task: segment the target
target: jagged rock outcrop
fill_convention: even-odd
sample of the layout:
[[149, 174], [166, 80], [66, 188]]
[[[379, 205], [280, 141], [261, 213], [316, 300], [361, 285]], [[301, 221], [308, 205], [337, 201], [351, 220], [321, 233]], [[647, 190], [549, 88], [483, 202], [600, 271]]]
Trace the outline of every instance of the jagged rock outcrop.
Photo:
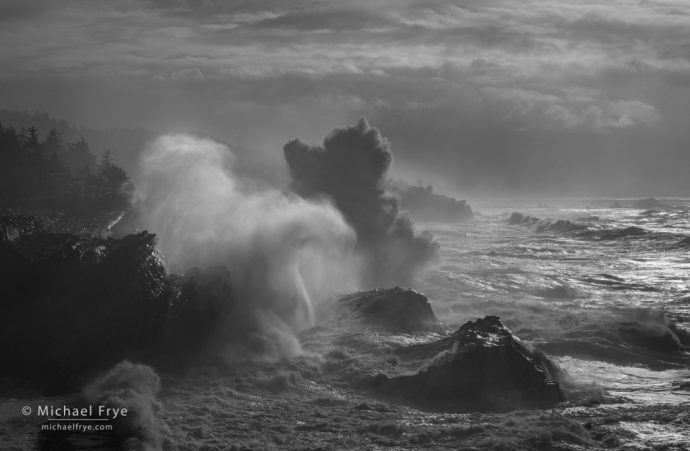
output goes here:
[[434, 355], [427, 367], [412, 375], [395, 376], [377, 375], [370, 386], [373, 390], [387, 397], [408, 402], [423, 408], [454, 411], [470, 410], [497, 411], [525, 408], [548, 408], [565, 399], [556, 379], [561, 372], [543, 353], [530, 349], [516, 337], [493, 315], [464, 325], [451, 336], [435, 343], [404, 349], [402, 353], [429, 354]]
[[172, 364], [183, 364], [186, 359], [193, 358], [211, 340], [232, 307], [232, 289], [229, 270], [225, 266], [209, 267], [202, 271], [200, 268], [192, 268], [181, 274], [171, 274], [168, 279], [168, 296], [169, 308], [167, 312], [163, 339], [166, 352], [174, 350], [175, 359]]
[[43, 225], [41, 221], [29, 215], [23, 214], [10, 214], [6, 215], [0, 216], [0, 243], [8, 243], [23, 235], [38, 231], [43, 229]]
[[508, 225], [531, 225], [539, 222], [540, 219], [532, 216], [526, 215], [521, 214], [523, 213], [516, 212], [512, 212], [507, 221]]
[[55, 381], [64, 378], [65, 382], [85, 370], [111, 364], [127, 355], [136, 355], [155, 340], [164, 320], [168, 304], [166, 297], [166, 272], [154, 248], [155, 235], [144, 232], [117, 240], [79, 237], [75, 235], [44, 232], [35, 232], [4, 240], [0, 246], [0, 359], [3, 363], [2, 373], [6, 375], [42, 378], [48, 375]]
[[410, 332], [428, 330], [439, 326], [439, 322], [432, 310], [428, 300], [424, 295], [413, 290], [399, 287], [385, 289], [380, 289], [350, 294], [338, 300], [338, 305], [345, 310], [346, 315], [365, 325], [384, 329], [396, 332]]
[[0, 363], [0, 376], [19, 377], [52, 384], [43, 389], [60, 392], [75, 387], [83, 377], [110, 366], [126, 358], [176, 365], [198, 357], [200, 351], [213, 337], [232, 306], [232, 292], [229, 271], [223, 267], [198, 269], [193, 268], [181, 274], [168, 274], [155, 248], [156, 236], [146, 231], [117, 239], [54, 233], [40, 218], [15, 214], [0, 217]]
[[422, 221], [443, 222], [465, 222], [474, 219], [474, 215], [472, 210], [465, 200], [457, 200], [451, 197], [446, 196], [434, 193], [431, 186], [413, 186], [406, 189], [398, 190], [396, 192], [400, 198], [401, 208], [409, 213], [415, 218]]

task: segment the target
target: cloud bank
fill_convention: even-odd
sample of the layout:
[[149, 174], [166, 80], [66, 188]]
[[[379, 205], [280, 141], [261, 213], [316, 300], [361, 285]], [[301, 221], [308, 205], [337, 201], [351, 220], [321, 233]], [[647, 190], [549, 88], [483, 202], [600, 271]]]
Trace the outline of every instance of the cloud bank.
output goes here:
[[[546, 187], [553, 193], [587, 192], [677, 194], [690, 188], [680, 169], [690, 162], [682, 144], [690, 140], [685, 120], [690, 99], [690, 4], [676, 0], [622, 1], [531, 0], [519, 3], [502, 0], [455, 2], [432, 0], [321, 2], [236, 1], [70, 0], [63, 2], [9, 0], [2, 3], [0, 35], [4, 43], [0, 58], [5, 70], [0, 77], [1, 108], [43, 109], [89, 126], [140, 125], [165, 129], [192, 129], [229, 139], [257, 152], [274, 155], [289, 135], [319, 140], [321, 131], [364, 115], [377, 123], [396, 146], [396, 171], [409, 178], [441, 175], [446, 187], [462, 192], [539, 193]], [[510, 174], [508, 167], [521, 170], [521, 175]], [[483, 177], [465, 173], [482, 171]]]

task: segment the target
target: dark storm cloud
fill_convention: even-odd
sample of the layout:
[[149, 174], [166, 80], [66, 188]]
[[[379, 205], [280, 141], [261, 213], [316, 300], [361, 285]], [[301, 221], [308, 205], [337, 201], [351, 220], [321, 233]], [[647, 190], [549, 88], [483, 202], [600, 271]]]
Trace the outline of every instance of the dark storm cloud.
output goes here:
[[284, 146], [284, 154], [291, 173], [294, 191], [304, 197], [310, 198], [326, 195], [330, 197], [355, 231], [360, 249], [365, 255], [370, 266], [366, 272], [368, 284], [374, 287], [409, 284], [416, 271], [436, 254], [436, 246], [428, 235], [416, 235], [410, 220], [399, 215], [398, 199], [384, 192], [383, 187], [392, 159], [389, 142], [382, 137], [378, 129], [371, 127], [363, 117], [356, 125], [337, 128], [326, 137], [322, 146], [311, 146], [298, 139], [291, 141]]

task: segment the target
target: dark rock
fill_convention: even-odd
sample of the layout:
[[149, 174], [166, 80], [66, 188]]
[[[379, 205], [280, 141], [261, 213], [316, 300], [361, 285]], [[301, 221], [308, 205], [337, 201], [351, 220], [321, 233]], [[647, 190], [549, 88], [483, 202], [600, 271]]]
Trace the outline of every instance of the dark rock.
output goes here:
[[44, 227], [41, 221], [29, 215], [21, 214], [9, 214], [7, 215], [0, 216], [0, 243], [7, 243], [12, 241], [23, 235], [42, 230]]
[[2, 375], [43, 379], [49, 375], [52, 381], [70, 384], [77, 375], [89, 370], [111, 365], [126, 356], [136, 356], [154, 342], [164, 320], [167, 307], [165, 270], [155, 250], [155, 235], [144, 232], [117, 240], [79, 237], [74, 235], [38, 232], [15, 237], [0, 244], [0, 357]]
[[619, 201], [615, 201], [609, 208], [614, 209], [620, 209], [625, 207], [619, 202]]
[[0, 362], [0, 376], [17, 377], [33, 382], [45, 391], [62, 392], [76, 387], [81, 380], [124, 359], [143, 360], [165, 366], [184, 365], [201, 356], [200, 352], [214, 337], [233, 305], [229, 271], [223, 267], [190, 270], [182, 274], [168, 274], [155, 248], [156, 236], [145, 231], [116, 239], [50, 232], [52, 227], [41, 218], [14, 214], [0, 217]]
[[396, 191], [400, 198], [401, 204], [401, 208], [409, 213], [415, 218], [422, 221], [441, 222], [463, 222], [475, 219], [472, 210], [465, 200], [457, 200], [451, 197], [446, 196], [434, 193], [431, 186], [413, 186], [408, 188]]
[[166, 349], [175, 351], [175, 363], [184, 364], [184, 360], [194, 357], [204, 345], [214, 338], [214, 334], [225, 318], [232, 306], [232, 289], [230, 279], [230, 273], [226, 267], [219, 266], [205, 269], [193, 268], [182, 274], [173, 274], [168, 278], [169, 288], [169, 308], [165, 322], [164, 341]]
[[688, 350], [690, 347], [690, 333], [686, 330], [680, 327], [661, 313], [648, 313], [643, 315], [635, 321], [622, 322], [618, 330], [621, 337], [627, 342], [639, 346], [657, 351], [666, 352], [675, 352]]
[[428, 300], [424, 295], [410, 289], [397, 287], [388, 289], [381, 289], [351, 294], [340, 299], [337, 303], [346, 309], [348, 315], [368, 326], [378, 327], [397, 332], [411, 332], [425, 330], [438, 326], [439, 322], [432, 310]]
[[201, 352], [216, 338], [233, 305], [229, 270], [223, 267], [190, 270], [182, 274], [168, 274], [155, 248], [156, 236], [146, 231], [116, 239], [51, 232], [52, 227], [41, 218], [14, 214], [0, 217], [0, 363], [0, 376], [22, 379], [44, 391], [54, 393], [74, 389], [84, 379], [124, 359], [146, 361], [167, 367], [184, 365], [204, 357]]
[[524, 224], [527, 222], [535, 222], [539, 219], [517, 212], [513, 212], [509, 217], [507, 221], [508, 225], [519, 225]]
[[633, 203], [632, 208], [645, 210], [654, 209], [665, 209], [669, 207], [669, 206], [660, 201], [655, 198], [647, 198], [638, 200]]
[[406, 352], [435, 354], [428, 367], [412, 375], [392, 377], [380, 374], [372, 381], [372, 388], [382, 395], [407, 401], [424, 408], [454, 411], [465, 410], [500, 411], [524, 408], [548, 408], [565, 399], [556, 379], [562, 377], [560, 370], [543, 353], [529, 349], [502, 324], [498, 317], [488, 316], [473, 322], [468, 322], [451, 336], [430, 345], [422, 345]]

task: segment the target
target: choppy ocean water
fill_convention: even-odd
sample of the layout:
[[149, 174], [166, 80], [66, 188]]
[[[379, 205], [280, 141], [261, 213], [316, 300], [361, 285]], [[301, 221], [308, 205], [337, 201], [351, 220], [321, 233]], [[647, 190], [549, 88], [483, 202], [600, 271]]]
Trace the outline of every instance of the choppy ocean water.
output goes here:
[[[433, 233], [440, 245], [439, 261], [417, 279], [415, 288], [427, 295], [446, 332], [399, 334], [352, 329], [323, 315], [317, 326], [300, 334], [302, 355], [280, 361], [214, 362], [179, 373], [161, 373], [161, 390], [155, 408], [156, 428], [162, 449], [380, 449], [689, 449], [690, 437], [690, 354], [683, 343], [683, 329], [690, 329], [690, 199], [672, 199], [675, 208], [654, 211], [608, 207], [614, 200], [581, 201], [541, 208], [479, 207], [475, 221], [465, 224], [417, 224]], [[378, 397], [357, 387], [359, 379], [379, 373], [391, 375], [415, 372], [428, 363], [397, 352], [406, 346], [433, 341], [470, 320], [496, 314], [522, 341], [546, 351], [569, 375], [568, 400], [556, 409], [493, 413], [425, 411]], [[58, 399], [17, 392], [16, 397], [3, 400], [2, 412], [3, 442], [17, 449], [29, 449], [35, 443], [36, 423], [15, 413], [24, 404], [71, 402], [68, 397]], [[98, 439], [82, 441], [86, 449], [99, 449]], [[513, 212], [519, 212], [523, 219], [510, 221]]]
[[[679, 389], [690, 377], [690, 354], [685, 350], [672, 351], [673, 345], [662, 338], [670, 320], [683, 330], [690, 326], [690, 215], [687, 199], [669, 199], [677, 208], [654, 210], [596, 207], [616, 200], [580, 201], [564, 208], [484, 209], [471, 225], [428, 225], [442, 245], [439, 266], [425, 276], [420, 287], [430, 298], [436, 311], [445, 321], [460, 324], [476, 316], [496, 313], [519, 336], [549, 352], [578, 381], [588, 381], [607, 391], [641, 402], [685, 403], [690, 400], [690, 391]], [[506, 222], [513, 211], [539, 219], [511, 225]]]

